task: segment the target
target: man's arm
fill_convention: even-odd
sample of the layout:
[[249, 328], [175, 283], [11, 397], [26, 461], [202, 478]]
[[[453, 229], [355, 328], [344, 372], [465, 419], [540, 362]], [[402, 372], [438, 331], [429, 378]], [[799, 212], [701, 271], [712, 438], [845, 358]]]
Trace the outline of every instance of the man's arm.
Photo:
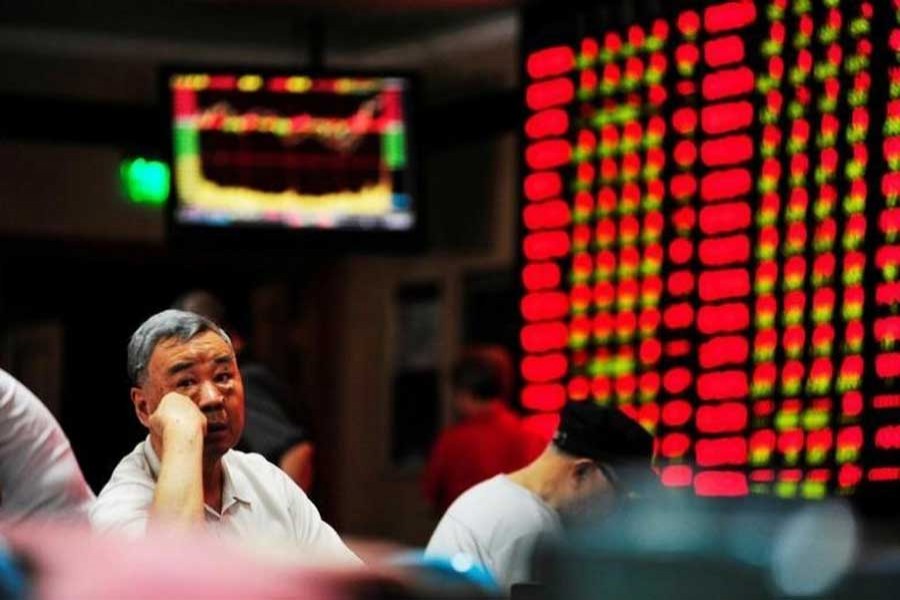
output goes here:
[[69, 442], [61, 428], [49, 411], [26, 387], [0, 368], [0, 487], [2, 491], [2, 507], [6, 519], [17, 519], [44, 514], [50, 514], [85, 517], [95, 497], [84, 479]]
[[151, 522], [163, 521], [174, 524], [192, 525], [203, 523], [204, 500], [202, 468], [203, 443], [206, 420], [199, 408], [187, 397], [177, 393], [169, 393], [162, 400], [150, 418], [151, 442], [161, 461], [160, 473], [155, 488], [150, 514]]

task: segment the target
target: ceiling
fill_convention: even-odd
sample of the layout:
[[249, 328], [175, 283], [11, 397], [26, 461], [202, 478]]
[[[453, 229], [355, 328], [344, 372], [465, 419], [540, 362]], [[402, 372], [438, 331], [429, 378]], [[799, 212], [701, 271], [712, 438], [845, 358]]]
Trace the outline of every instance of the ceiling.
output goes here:
[[134, 0], [35, 0], [27, 2], [0, 1], [0, 93], [149, 104], [156, 100], [156, 69], [161, 63], [182, 62], [238, 64], [308, 65], [311, 40], [322, 40], [326, 66], [412, 69], [422, 72], [428, 97], [434, 100], [465, 96], [516, 85], [517, 11], [525, 0], [329, 0], [260, 0], [179, 0], [167, 2], [141, 2]]

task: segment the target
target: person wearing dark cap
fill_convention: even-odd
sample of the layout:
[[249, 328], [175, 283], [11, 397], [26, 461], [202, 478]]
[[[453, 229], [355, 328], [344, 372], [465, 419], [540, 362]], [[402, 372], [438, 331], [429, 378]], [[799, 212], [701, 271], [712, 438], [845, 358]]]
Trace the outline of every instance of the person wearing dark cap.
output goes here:
[[530, 462], [544, 449], [541, 441], [524, 430], [518, 417], [508, 406], [508, 399], [512, 385], [513, 367], [507, 351], [500, 346], [471, 346], [462, 353], [452, 372], [453, 401], [457, 422], [443, 430], [432, 448], [423, 476], [423, 492], [438, 515], [442, 514], [458, 496], [471, 487], [498, 474], [517, 470]]
[[426, 549], [427, 556], [452, 558], [461, 553], [486, 567], [504, 590], [515, 584], [533, 581], [530, 566], [532, 550], [540, 540], [560, 535], [563, 530], [563, 518], [574, 514], [611, 508], [626, 486], [625, 471], [635, 466], [649, 471], [653, 448], [652, 436], [621, 411], [586, 402], [568, 404], [562, 411], [560, 423], [552, 441], [538, 458], [523, 468], [508, 475], [498, 475], [468, 490], [451, 505], [437, 526]]

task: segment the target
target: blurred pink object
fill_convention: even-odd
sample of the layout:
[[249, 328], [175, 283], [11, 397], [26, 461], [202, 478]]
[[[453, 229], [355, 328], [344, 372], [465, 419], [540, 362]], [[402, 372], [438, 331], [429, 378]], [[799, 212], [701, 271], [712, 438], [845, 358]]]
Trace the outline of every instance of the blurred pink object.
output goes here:
[[0, 523], [0, 532], [15, 552], [24, 555], [35, 568], [35, 600], [50, 600], [76, 598], [134, 600], [181, 598], [195, 600], [225, 600], [274, 598], [283, 599], [328, 600], [354, 597], [368, 585], [378, 585], [376, 575], [364, 569], [306, 565], [284, 556], [280, 547], [260, 544], [238, 546], [233, 543], [202, 532], [154, 532], [137, 541], [111, 535], [95, 536], [89, 528], [60, 523], [34, 521], [18, 525]]

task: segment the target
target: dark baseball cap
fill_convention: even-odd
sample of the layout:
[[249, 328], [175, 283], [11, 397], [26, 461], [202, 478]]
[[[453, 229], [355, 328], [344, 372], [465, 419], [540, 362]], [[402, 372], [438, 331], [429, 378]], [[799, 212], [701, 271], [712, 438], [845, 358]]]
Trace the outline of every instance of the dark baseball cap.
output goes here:
[[589, 459], [612, 466], [643, 463], [649, 466], [653, 452], [653, 437], [640, 425], [617, 408], [604, 407], [589, 401], [569, 402], [562, 410], [560, 423], [553, 439], [554, 445], [560, 450], [570, 455]]

